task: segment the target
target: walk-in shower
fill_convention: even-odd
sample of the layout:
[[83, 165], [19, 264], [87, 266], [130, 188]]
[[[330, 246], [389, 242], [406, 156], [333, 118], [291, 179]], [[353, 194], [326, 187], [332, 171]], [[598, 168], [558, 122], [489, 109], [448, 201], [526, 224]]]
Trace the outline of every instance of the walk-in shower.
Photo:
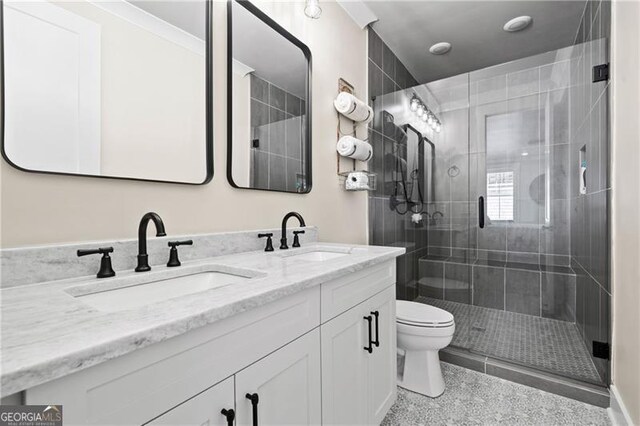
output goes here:
[[[607, 208], [610, 190], [608, 175], [608, 81], [594, 81], [593, 67], [608, 62], [608, 28], [603, 24], [609, 3], [603, 2], [601, 8], [585, 17], [573, 46], [419, 85], [399, 61], [393, 76], [370, 55], [369, 66], [370, 95], [376, 115], [370, 133], [375, 153], [372, 168], [381, 182], [370, 196], [370, 240], [372, 244], [404, 246], [408, 253], [398, 260], [398, 298], [431, 304], [454, 313], [457, 328], [452, 345], [467, 352], [509, 362], [593, 384], [609, 383], [608, 345], [610, 292], [608, 275], [609, 249]], [[410, 108], [413, 97], [421, 99], [443, 125], [438, 133]], [[381, 44], [375, 33], [370, 31], [370, 46]], [[584, 20], [598, 19], [587, 34]]]

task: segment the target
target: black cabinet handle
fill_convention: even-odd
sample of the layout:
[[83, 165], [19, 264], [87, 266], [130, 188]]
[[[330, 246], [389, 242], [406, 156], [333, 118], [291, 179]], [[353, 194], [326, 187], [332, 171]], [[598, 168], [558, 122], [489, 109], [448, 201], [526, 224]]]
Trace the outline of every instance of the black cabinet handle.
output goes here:
[[362, 317], [367, 321], [368, 325], [368, 338], [369, 342], [367, 347], [366, 345], [364, 348], [368, 353], [372, 353], [373, 349], [372, 344], [372, 318], [373, 317], [369, 316]]
[[371, 312], [371, 313], [375, 318], [375, 339], [372, 343], [378, 348], [380, 344], [379, 339], [379, 311]]
[[484, 202], [484, 197], [480, 195], [478, 202], [478, 214], [479, 226], [481, 229], [484, 228], [485, 224]]
[[246, 393], [246, 398], [250, 400], [252, 404], [252, 422], [253, 426], [258, 426], [258, 409], [259, 397], [257, 393], [252, 393], [254, 394]]
[[228, 409], [222, 409], [220, 413], [226, 417], [227, 425], [230, 426], [234, 426], [235, 412], [233, 409], [226, 410]]

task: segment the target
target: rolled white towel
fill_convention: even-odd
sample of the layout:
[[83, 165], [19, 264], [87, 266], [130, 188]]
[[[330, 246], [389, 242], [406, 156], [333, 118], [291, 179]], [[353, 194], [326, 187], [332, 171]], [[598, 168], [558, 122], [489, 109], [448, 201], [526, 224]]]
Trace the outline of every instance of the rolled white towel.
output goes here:
[[370, 189], [369, 183], [369, 179], [367, 173], [363, 172], [351, 172], [347, 177], [345, 181], [345, 188], [348, 190], [366, 190]]
[[373, 117], [373, 110], [368, 105], [351, 94], [346, 92], [341, 92], [334, 101], [334, 107], [339, 113], [354, 121], [368, 123]]
[[352, 136], [342, 136], [337, 143], [336, 149], [341, 156], [352, 158], [361, 161], [369, 161], [373, 154], [372, 146], [368, 143]]

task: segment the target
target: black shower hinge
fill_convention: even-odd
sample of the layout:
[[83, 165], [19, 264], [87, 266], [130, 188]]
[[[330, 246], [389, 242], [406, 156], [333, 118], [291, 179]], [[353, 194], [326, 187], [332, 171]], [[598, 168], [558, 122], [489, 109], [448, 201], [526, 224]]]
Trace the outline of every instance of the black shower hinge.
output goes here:
[[259, 148], [260, 146], [260, 144], [259, 139], [253, 139], [252, 142], [252, 148]]
[[597, 65], [593, 67], [593, 83], [604, 81], [607, 81], [609, 78], [609, 63], [598, 65]]
[[609, 360], [610, 358], [610, 344], [605, 342], [593, 341], [593, 344], [592, 353], [595, 358], [597, 358]]

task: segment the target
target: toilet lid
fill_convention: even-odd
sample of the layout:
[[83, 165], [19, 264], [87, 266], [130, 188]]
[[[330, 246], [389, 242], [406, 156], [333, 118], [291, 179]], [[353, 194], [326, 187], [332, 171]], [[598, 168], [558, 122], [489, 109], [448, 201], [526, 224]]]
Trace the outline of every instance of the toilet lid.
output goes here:
[[422, 303], [406, 301], [396, 301], [396, 313], [397, 321], [405, 324], [429, 327], [439, 327], [448, 326], [454, 323], [454, 318], [452, 314], [440, 308]]

